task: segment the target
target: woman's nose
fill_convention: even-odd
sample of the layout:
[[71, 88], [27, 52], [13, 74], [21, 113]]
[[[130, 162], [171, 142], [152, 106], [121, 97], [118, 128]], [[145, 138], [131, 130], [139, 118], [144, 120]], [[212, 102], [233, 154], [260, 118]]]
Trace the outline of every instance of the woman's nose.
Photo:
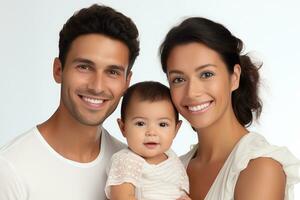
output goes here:
[[190, 79], [190, 81], [188, 83], [186, 90], [186, 95], [189, 97], [194, 97], [200, 94], [198, 93], [201, 93], [202, 87], [201, 89], [201, 84], [198, 84], [198, 81], [194, 79]]

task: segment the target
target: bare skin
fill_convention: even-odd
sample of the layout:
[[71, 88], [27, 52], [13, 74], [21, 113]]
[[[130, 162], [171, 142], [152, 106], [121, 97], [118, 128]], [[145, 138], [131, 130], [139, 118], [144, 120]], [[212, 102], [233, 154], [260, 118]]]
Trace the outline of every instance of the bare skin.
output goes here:
[[241, 173], [237, 182], [235, 190], [235, 199], [240, 200], [253, 200], [251, 199], [260, 200], [266, 199], [269, 200], [283, 200], [284, 198], [285, 191], [286, 177], [281, 165], [281, 164], [274, 160], [269, 158], [260, 158], [250, 161], [247, 168], [243, 171]]
[[130, 183], [122, 183], [124, 184], [111, 186], [111, 196], [110, 200], [136, 200], [135, 195], [135, 187]]
[[[190, 185], [190, 195], [192, 199], [204, 199], [227, 158], [237, 142], [247, 133], [247, 130], [238, 123], [234, 116], [229, 116], [221, 119], [220, 124], [223, 128], [217, 127], [210, 127], [206, 129], [199, 130], [198, 137], [199, 141], [201, 141], [196, 155], [190, 162], [188, 166], [187, 171], [189, 177]], [[233, 126], [224, 126], [221, 124], [236, 124]]]
[[[97, 157], [100, 152], [100, 138], [101, 133], [98, 129], [98, 127], [91, 127], [85, 126], [75, 122], [73, 118], [64, 114], [62, 115], [58, 109], [50, 119], [38, 126], [39, 130], [50, 146], [58, 153], [68, 159], [71, 160], [83, 163], [91, 162]], [[68, 129], [65, 128], [68, 127]]]
[[[225, 64], [222, 60], [217, 52], [200, 43], [193, 42], [191, 43], [179, 45], [174, 47], [169, 56], [167, 63], [168, 78], [170, 86], [173, 102], [180, 113], [187, 119], [197, 132], [198, 138], [198, 146], [197, 153], [188, 165], [187, 172], [189, 176], [190, 184], [190, 197], [195, 200], [200, 200], [205, 199], [219, 172], [238, 141], [248, 132], [244, 126], [240, 124], [233, 110], [231, 96], [233, 91], [239, 88], [241, 69], [240, 65], [236, 64], [233, 68], [233, 72], [229, 73]], [[277, 162], [271, 159], [265, 158], [259, 158], [250, 162], [248, 166], [240, 175], [235, 190], [235, 200], [243, 200], [247, 199], [256, 200], [266, 200], [283, 199], [285, 186], [285, 176], [281, 165]], [[266, 184], [269, 188], [265, 189]]]
[[53, 74], [55, 81], [61, 85], [61, 97], [59, 106], [56, 112], [45, 122], [38, 126], [40, 133], [51, 147], [59, 154], [68, 159], [82, 163], [92, 162], [100, 153], [101, 131], [99, 129], [104, 121], [115, 109], [120, 99], [130, 82], [131, 72], [127, 72], [129, 59], [129, 51], [127, 46], [121, 42], [100, 34], [88, 34], [80, 36], [74, 40], [68, 52], [64, 66], [57, 57], [54, 61], [53, 68]]

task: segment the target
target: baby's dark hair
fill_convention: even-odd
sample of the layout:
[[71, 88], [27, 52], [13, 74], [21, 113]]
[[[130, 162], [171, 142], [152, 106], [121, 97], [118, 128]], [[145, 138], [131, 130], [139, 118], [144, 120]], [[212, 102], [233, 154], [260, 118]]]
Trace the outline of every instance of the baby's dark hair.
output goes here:
[[141, 101], [146, 101], [155, 102], [165, 100], [170, 101], [174, 109], [175, 121], [177, 122], [179, 119], [178, 112], [173, 103], [171, 99], [170, 91], [168, 87], [158, 82], [152, 81], [143, 81], [145, 82], [140, 82], [135, 84], [128, 88], [124, 94], [123, 99], [121, 105], [121, 119], [125, 121], [127, 111], [129, 104], [129, 103], [132, 99], [133, 98], [137, 98]]
[[232, 92], [232, 106], [236, 117], [240, 124], [244, 126], [250, 126], [253, 120], [253, 114], [256, 114], [256, 119], [260, 116], [262, 109], [262, 104], [258, 95], [259, 75], [258, 71], [261, 66], [253, 63], [248, 55], [241, 55], [243, 48], [243, 42], [238, 38], [231, 34], [229, 30], [221, 24], [212, 21], [205, 18], [196, 17], [192, 17], [185, 20], [180, 24], [172, 28], [168, 33], [160, 48], [161, 60], [162, 68], [165, 73], [167, 73], [167, 61], [170, 53], [176, 46], [195, 42], [203, 44], [217, 52], [225, 64], [229, 73], [232, 74], [234, 69], [235, 64], [239, 64], [241, 67], [241, 71], [239, 88]]

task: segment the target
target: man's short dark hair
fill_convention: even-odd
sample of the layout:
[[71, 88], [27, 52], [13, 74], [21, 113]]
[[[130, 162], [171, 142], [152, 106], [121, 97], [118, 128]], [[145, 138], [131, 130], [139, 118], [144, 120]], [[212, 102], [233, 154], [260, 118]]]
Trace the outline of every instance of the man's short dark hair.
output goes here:
[[139, 54], [139, 47], [138, 32], [137, 28], [131, 19], [119, 12], [109, 7], [95, 4], [89, 7], [81, 9], [72, 16], [68, 20], [64, 25], [60, 32], [59, 39], [59, 58], [62, 64], [62, 67], [64, 67], [67, 55], [71, 45], [74, 40], [78, 37], [82, 35], [97, 33], [116, 39], [124, 43], [128, 48], [130, 53], [129, 57], [129, 61], [128, 72], [130, 71], [133, 65], [136, 58]]

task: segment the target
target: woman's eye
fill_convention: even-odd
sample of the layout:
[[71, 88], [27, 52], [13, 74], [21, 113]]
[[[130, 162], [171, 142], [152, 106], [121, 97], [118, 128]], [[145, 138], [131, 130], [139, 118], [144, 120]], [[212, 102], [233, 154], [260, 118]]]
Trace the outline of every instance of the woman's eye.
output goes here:
[[185, 82], [184, 81], [184, 79], [179, 77], [175, 77], [177, 78], [173, 78], [171, 81], [171, 82], [176, 84], [177, 83]]
[[137, 126], [144, 126], [146, 124], [144, 122], [140, 121], [139, 121], [134, 124]]
[[169, 124], [165, 122], [163, 122], [159, 123], [159, 126], [162, 127], [168, 127], [169, 125]]
[[201, 73], [200, 77], [206, 79], [212, 77], [214, 74], [211, 72], [204, 72], [202, 73]]

